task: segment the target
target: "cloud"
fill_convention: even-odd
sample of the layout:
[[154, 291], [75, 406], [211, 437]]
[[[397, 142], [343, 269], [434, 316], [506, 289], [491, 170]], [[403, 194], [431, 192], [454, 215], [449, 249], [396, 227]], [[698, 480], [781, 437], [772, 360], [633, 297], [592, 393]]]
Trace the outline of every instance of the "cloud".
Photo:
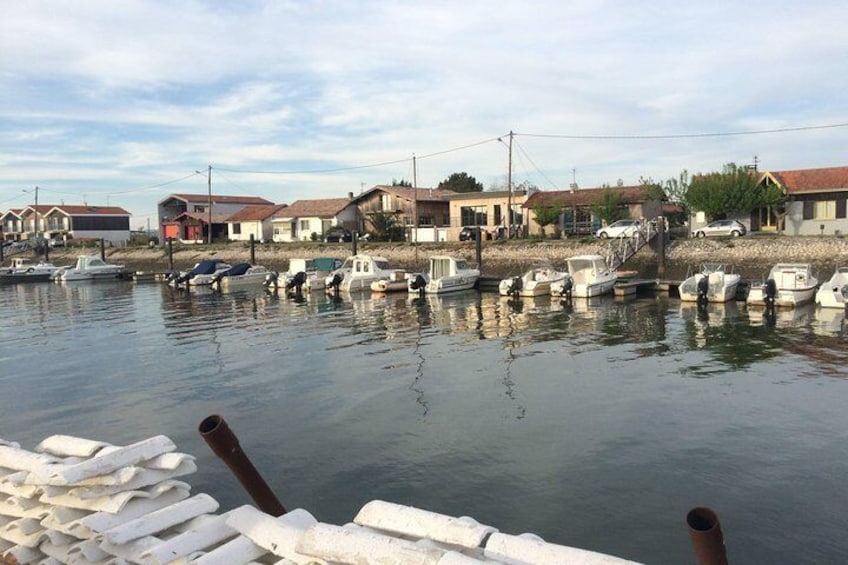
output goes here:
[[[11, 194], [36, 184], [73, 194], [102, 195], [140, 215], [151, 214], [158, 199], [171, 191], [205, 191], [202, 178], [163, 187], [162, 194], [131, 190], [179, 178], [212, 164], [223, 190], [251, 192], [283, 203], [305, 197], [332, 197], [395, 178], [412, 178], [411, 155], [416, 153], [419, 185], [434, 185], [454, 171], [467, 171], [488, 185], [506, 176], [506, 150], [495, 141], [452, 153], [444, 151], [516, 132], [523, 154], [516, 153], [514, 177], [547, 188], [564, 187], [575, 177], [581, 186], [675, 176], [682, 170], [715, 170], [728, 161], [749, 162], [755, 154], [772, 169], [842, 165], [841, 129], [752, 136], [665, 140], [544, 138], [525, 134], [624, 136], [754, 130], [846, 122], [844, 51], [841, 24], [848, 15], [848, 6], [823, 1], [802, 5], [785, 2], [723, 3], [538, 2], [494, 5], [490, 2], [177, 2], [96, 0], [58, 3], [36, 0], [6, 5], [0, 28], [0, 81], [0, 191]], [[258, 174], [238, 171], [302, 171], [297, 174]], [[401, 160], [393, 165], [365, 169], [360, 166]]]

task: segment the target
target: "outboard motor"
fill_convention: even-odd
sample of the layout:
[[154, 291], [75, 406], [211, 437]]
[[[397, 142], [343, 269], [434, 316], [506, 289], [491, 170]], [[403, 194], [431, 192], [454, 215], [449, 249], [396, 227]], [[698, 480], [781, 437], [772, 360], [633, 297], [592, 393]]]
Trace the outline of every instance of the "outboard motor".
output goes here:
[[517, 276], [512, 278], [510, 285], [508, 289], [508, 295], [515, 296], [519, 294], [523, 287], [523, 282], [521, 276]]
[[412, 290], [417, 290], [419, 295], [420, 296], [424, 294], [425, 288], [427, 283], [425, 277], [421, 274], [417, 274], [409, 281], [409, 288]]
[[228, 271], [223, 271], [219, 272], [212, 277], [211, 282], [211, 286], [216, 286], [220, 287], [220, 283], [222, 278], [227, 275], [229, 271], [227, 270]]
[[334, 290], [337, 295], [341, 284], [343, 280], [343, 273], [335, 273], [332, 278], [328, 286]]
[[277, 282], [280, 274], [276, 271], [270, 271], [266, 276], [263, 284], [265, 287], [272, 288], [270, 287], [277, 288]]
[[302, 297], [302, 288], [305, 283], [307, 279], [306, 272], [300, 271], [295, 274], [286, 284], [286, 290], [290, 292], [293, 288], [296, 297]]
[[563, 288], [560, 296], [566, 298], [566, 301], [570, 302], [572, 298], [573, 286], [573, 279], [571, 276], [567, 276], [563, 282]]
[[707, 302], [709, 289], [709, 281], [708, 276], [702, 276], [697, 282], [697, 301], [700, 303]]
[[774, 279], [767, 279], [763, 285], [762, 290], [765, 304], [769, 307], [774, 307], [777, 295], [777, 290], [776, 283]]

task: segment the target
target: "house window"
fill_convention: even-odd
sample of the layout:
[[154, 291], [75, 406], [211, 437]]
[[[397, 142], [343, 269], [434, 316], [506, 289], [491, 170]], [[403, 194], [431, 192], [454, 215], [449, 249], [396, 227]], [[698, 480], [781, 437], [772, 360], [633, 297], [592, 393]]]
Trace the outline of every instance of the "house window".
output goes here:
[[836, 200], [831, 200], [829, 201], [816, 201], [814, 209], [814, 220], [831, 220], [836, 218]]
[[302, 231], [308, 231], [309, 229], [309, 224], [310, 226], [309, 220], [300, 220], [299, 224], [301, 232]]
[[233, 223], [232, 226], [232, 231], [234, 235], [240, 235], [241, 233], [241, 227], [240, 223]]
[[432, 216], [425, 215], [418, 218], [419, 226], [429, 226], [434, 224], [434, 217]]
[[276, 236], [282, 235], [278, 227], [274, 227], [273, 230], [273, 235]]
[[500, 225], [503, 223], [503, 219], [502, 214], [501, 205], [497, 204], [499, 205], [494, 205], [494, 224], [496, 225]]
[[488, 225], [486, 210], [485, 206], [468, 206], [460, 208], [461, 216], [461, 224], [465, 226]]
[[195, 205], [193, 208], [193, 212], [198, 213], [202, 213], [206, 211], [206, 207], [205, 206]]
[[381, 195], [381, 211], [392, 211], [392, 202], [391, 195], [385, 193]]

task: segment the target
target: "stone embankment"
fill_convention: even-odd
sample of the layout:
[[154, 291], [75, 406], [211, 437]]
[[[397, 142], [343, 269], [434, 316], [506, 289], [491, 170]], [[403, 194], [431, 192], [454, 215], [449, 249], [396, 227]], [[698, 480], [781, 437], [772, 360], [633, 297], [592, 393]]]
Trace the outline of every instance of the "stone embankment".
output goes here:
[[[707, 262], [720, 262], [735, 266], [738, 272], [747, 278], [759, 278], [776, 262], [797, 262], [812, 263], [822, 279], [829, 277], [835, 267], [848, 265], [848, 239], [831, 237], [748, 236], [740, 238], [702, 239], [680, 239], [669, 242], [666, 249], [666, 274], [671, 277], [683, 277], [688, 268]], [[549, 262], [559, 267], [568, 256], [595, 253], [607, 255], [609, 241], [589, 238], [571, 238], [559, 240], [484, 241], [482, 251], [484, 275], [503, 276], [519, 273], [536, 263]], [[436, 244], [420, 244], [417, 249], [411, 245], [386, 243], [366, 243], [358, 245], [360, 252], [384, 256], [393, 266], [415, 270], [425, 269], [429, 255], [448, 254], [476, 261], [475, 242], [452, 242]], [[336, 256], [342, 258], [350, 254], [351, 244], [295, 243], [291, 244], [255, 244], [256, 262], [274, 270], [286, 270], [291, 257]], [[215, 257], [231, 262], [250, 261], [250, 249], [246, 243], [204, 245], [174, 245], [173, 262], [176, 269], [188, 268], [201, 259]], [[150, 248], [107, 248], [107, 261], [121, 263], [134, 270], [165, 271], [169, 269], [169, 254], [166, 246]], [[656, 274], [657, 256], [647, 245], [622, 268]], [[52, 250], [50, 260], [56, 264], [70, 264], [80, 252], [100, 252], [96, 246], [85, 249]]]

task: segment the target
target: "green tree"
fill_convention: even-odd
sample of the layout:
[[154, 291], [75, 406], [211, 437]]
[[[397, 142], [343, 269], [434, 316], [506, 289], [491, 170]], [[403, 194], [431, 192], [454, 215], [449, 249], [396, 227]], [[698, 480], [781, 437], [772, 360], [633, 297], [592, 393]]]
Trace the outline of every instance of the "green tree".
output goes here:
[[623, 197], [621, 191], [616, 187], [611, 187], [605, 184], [600, 201], [590, 206], [591, 212], [602, 220], [607, 224], [614, 222], [629, 215], [623, 203]]
[[483, 187], [482, 183], [478, 182], [474, 177], [469, 175], [466, 172], [454, 173], [438, 184], [437, 188], [441, 190], [449, 190], [460, 193], [479, 192], [483, 192]]
[[376, 241], [388, 241], [403, 240], [404, 234], [404, 230], [402, 226], [398, 225], [395, 215], [389, 212], [375, 212], [368, 215], [368, 220], [371, 226], [371, 234]]
[[393, 178], [392, 181], [391, 186], [410, 187], [412, 187], [412, 183], [403, 179], [397, 180]]
[[733, 163], [727, 163], [721, 172], [694, 175], [684, 196], [686, 207], [692, 211], [702, 211], [711, 220], [736, 212], [749, 212], [755, 209], [768, 206], [779, 207], [785, 200], [785, 194], [775, 185], [760, 185], [758, 174], [744, 167], [740, 167]]
[[535, 222], [540, 226], [542, 237], [546, 236], [545, 228], [549, 225], [554, 224], [559, 220], [561, 213], [561, 209], [554, 206], [539, 205], [532, 208], [534, 215]]

